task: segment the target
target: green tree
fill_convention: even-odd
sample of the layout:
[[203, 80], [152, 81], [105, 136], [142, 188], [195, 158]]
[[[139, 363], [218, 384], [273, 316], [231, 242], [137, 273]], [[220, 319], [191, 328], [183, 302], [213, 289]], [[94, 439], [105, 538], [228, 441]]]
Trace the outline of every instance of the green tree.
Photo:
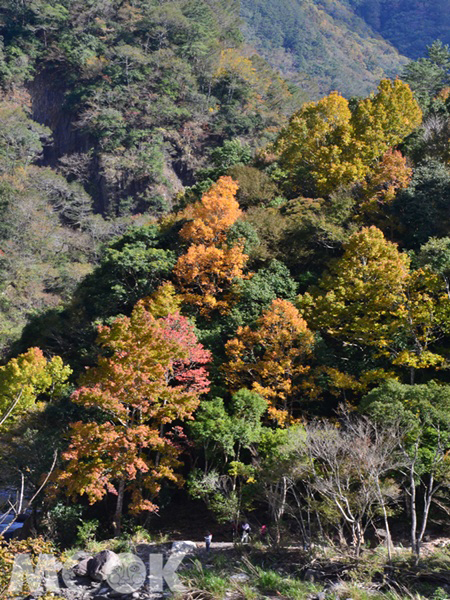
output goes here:
[[267, 266], [256, 271], [250, 279], [240, 281], [236, 286], [236, 293], [238, 300], [231, 310], [225, 321], [227, 330], [235, 332], [238, 326], [248, 325], [255, 322], [264, 310], [266, 310], [275, 299], [278, 298], [291, 301], [295, 300], [298, 285], [291, 275], [287, 267], [281, 262], [277, 260], [272, 260]]
[[[379, 422], [398, 422], [404, 430], [403, 438], [399, 441], [400, 447], [407, 461], [408, 475], [405, 485], [408, 491], [411, 519], [411, 546], [414, 554], [419, 558], [421, 546], [427, 527], [431, 504], [439, 490], [450, 487], [450, 462], [449, 458], [450, 442], [450, 386], [433, 382], [412, 386], [390, 381], [366, 394], [361, 403], [361, 409]], [[423, 491], [423, 504], [418, 503], [418, 492]]]
[[241, 208], [246, 209], [251, 206], [266, 205], [270, 203], [277, 195], [277, 187], [267, 174], [254, 167], [245, 165], [237, 165], [233, 166], [227, 170], [227, 174], [229, 175], [238, 183], [239, 187], [237, 194], [237, 199]]
[[132, 227], [123, 235], [111, 243], [104, 253], [100, 263], [88, 277], [82, 282], [75, 295], [76, 301], [83, 304], [87, 316], [91, 319], [113, 316], [123, 312], [128, 312], [138, 300], [151, 294], [170, 274], [175, 264], [176, 256], [174, 251], [160, 248], [161, 235], [157, 225], [146, 225], [139, 227]]
[[450, 196], [450, 174], [445, 165], [434, 160], [429, 160], [424, 164], [417, 167], [407, 188], [399, 192], [392, 205], [392, 210], [401, 227], [400, 235], [404, 244], [409, 248], [416, 250], [431, 237], [439, 237], [448, 236], [450, 229], [450, 218], [448, 210], [448, 204]]
[[217, 519], [221, 522], [232, 520], [237, 527], [243, 510], [249, 507], [251, 500], [249, 493], [254, 482], [254, 469], [251, 463], [251, 456], [255, 452], [249, 453], [259, 442], [263, 434], [262, 417], [267, 409], [267, 402], [261, 395], [246, 389], [241, 389], [233, 395], [227, 409], [221, 397], [202, 402], [196, 414], [195, 422], [190, 427], [197, 445], [202, 445], [205, 459], [203, 471], [195, 470], [191, 473], [188, 485], [190, 493], [193, 497], [203, 499], [215, 514]]
[[[296, 513], [290, 510], [289, 494], [293, 492], [296, 478], [294, 473], [300, 471], [300, 457], [302, 453], [301, 448], [305, 441], [306, 435], [304, 427], [300, 425], [294, 425], [284, 429], [275, 429], [265, 428], [255, 452], [254, 461], [256, 465], [256, 489], [255, 494], [267, 504], [270, 517], [275, 526], [275, 542], [279, 543], [281, 539], [281, 524], [283, 516], [289, 511], [291, 515]], [[298, 511], [303, 540], [306, 544], [307, 534], [304, 525], [302, 511]], [[304, 453], [305, 465], [307, 461], [306, 453]], [[294, 498], [299, 496], [293, 493]]]
[[[3, 350], [20, 336], [25, 323], [38, 314], [55, 308], [68, 300], [79, 283], [91, 270], [98, 257], [100, 243], [109, 238], [115, 227], [105, 222], [100, 215], [92, 216], [92, 200], [76, 183], [70, 184], [60, 175], [50, 169], [31, 165], [3, 176], [0, 182], [0, 287], [1, 291], [0, 310], [1, 317], [0, 342]], [[44, 346], [33, 337], [19, 348], [19, 352], [33, 345]], [[53, 353], [60, 354], [60, 349], [52, 349]]]
[[444, 45], [441, 41], [435, 41], [432, 45], [428, 46], [425, 57], [421, 58], [406, 65], [401, 76], [410, 86], [423, 109], [427, 109], [432, 101], [442, 89], [450, 84], [450, 49], [448, 45]]
[[422, 265], [427, 266], [435, 273], [442, 277], [450, 300], [450, 237], [445, 237], [443, 238], [430, 238], [420, 249], [419, 260]]
[[19, 167], [26, 167], [40, 157], [43, 151], [44, 143], [49, 141], [51, 134], [50, 129], [39, 124], [31, 120], [22, 108], [17, 105], [12, 103], [2, 102], [0, 105], [0, 174], [10, 173]]

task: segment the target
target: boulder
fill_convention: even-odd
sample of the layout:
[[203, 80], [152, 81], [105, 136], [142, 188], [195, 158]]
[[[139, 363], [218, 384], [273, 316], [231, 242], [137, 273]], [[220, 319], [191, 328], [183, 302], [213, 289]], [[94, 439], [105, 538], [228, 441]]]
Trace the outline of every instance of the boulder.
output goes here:
[[114, 570], [114, 569], [120, 565], [120, 559], [118, 555], [110, 550], [103, 550], [91, 559], [88, 564], [88, 574], [90, 578], [96, 581], [104, 581]]
[[172, 543], [171, 554], [191, 554], [197, 550], [197, 543], [190, 541], [177, 541]]
[[77, 565], [76, 565], [72, 568], [73, 572], [76, 576], [83, 577], [89, 576], [90, 570], [90, 565], [93, 559], [93, 557], [92, 556], [88, 556], [79, 561]]

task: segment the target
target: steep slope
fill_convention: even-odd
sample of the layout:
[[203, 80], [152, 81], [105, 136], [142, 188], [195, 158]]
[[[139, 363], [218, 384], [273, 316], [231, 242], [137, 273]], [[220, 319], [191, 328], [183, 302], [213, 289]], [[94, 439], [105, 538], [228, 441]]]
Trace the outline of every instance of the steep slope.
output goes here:
[[379, 33], [403, 54], [411, 58], [418, 58], [424, 54], [427, 46], [437, 39], [446, 44], [450, 44], [450, 0], [348, 0], [351, 7], [375, 30]]
[[374, 89], [382, 76], [392, 77], [399, 73], [407, 60], [388, 42], [384, 40], [355, 12], [355, 8], [344, 1], [324, 0], [242, 0], [241, 13], [245, 22], [244, 29], [247, 39], [257, 47], [267, 60], [287, 75], [295, 79], [298, 73], [308, 76], [317, 82], [317, 96], [336, 88], [347, 96], [366, 94]]
[[193, 183], [193, 173], [202, 166], [208, 166], [208, 150], [233, 137], [249, 142], [271, 136], [285, 121], [297, 102], [292, 89], [257, 54], [248, 55], [242, 45], [236, 3], [225, 0], [154, 0], [93, 2], [89, 0], [62, 0], [53, 7], [44, 0], [22, 3], [11, 0], [0, 0], [0, 97], [25, 87], [31, 95], [32, 119], [51, 128], [54, 144], [45, 150], [45, 165], [64, 169], [69, 178], [79, 181], [93, 197], [95, 210], [110, 217], [146, 212], [158, 214], [170, 208], [171, 199], [182, 187]]

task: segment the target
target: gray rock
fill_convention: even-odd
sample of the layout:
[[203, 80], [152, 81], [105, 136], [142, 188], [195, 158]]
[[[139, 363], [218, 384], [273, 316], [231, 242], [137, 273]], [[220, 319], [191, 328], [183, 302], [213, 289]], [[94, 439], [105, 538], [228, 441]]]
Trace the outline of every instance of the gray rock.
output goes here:
[[123, 598], [127, 596], [118, 591], [112, 590], [113, 591], [109, 592], [109, 597], [112, 598]]
[[377, 528], [376, 530], [375, 528], [375, 533], [379, 538], [383, 539], [387, 538], [387, 533], [386, 529], [381, 528]]
[[90, 578], [96, 581], [104, 581], [114, 570], [114, 569], [120, 565], [120, 559], [117, 554], [109, 550], [104, 550], [94, 556], [89, 563], [88, 572]]
[[181, 554], [179, 553], [187, 554], [195, 552], [197, 549], [197, 543], [190, 541], [177, 541], [172, 543], [171, 552], [173, 554]]
[[246, 582], [250, 579], [248, 575], [244, 573], [239, 573], [232, 575], [230, 578], [231, 581], [238, 582]]
[[72, 570], [76, 576], [84, 577], [89, 575], [90, 569], [90, 564], [94, 557], [90, 556], [85, 558], [84, 558], [76, 565], [72, 568]]
[[307, 569], [304, 574], [304, 580], [310, 582], [314, 582], [316, 578], [316, 573], [315, 571], [311, 569]]

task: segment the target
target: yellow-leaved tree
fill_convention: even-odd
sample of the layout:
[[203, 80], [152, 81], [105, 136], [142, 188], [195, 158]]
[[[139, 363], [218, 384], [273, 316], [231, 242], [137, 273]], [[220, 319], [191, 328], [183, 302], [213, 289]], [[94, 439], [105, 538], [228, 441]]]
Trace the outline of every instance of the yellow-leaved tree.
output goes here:
[[[309, 324], [323, 335], [338, 341], [345, 346], [352, 346], [365, 353], [374, 348], [376, 357], [388, 358], [390, 364], [410, 368], [412, 381], [415, 368], [443, 367], [446, 359], [432, 346], [450, 328], [448, 300], [443, 282], [428, 269], [410, 271], [410, 259], [408, 255], [399, 251], [396, 244], [387, 241], [380, 230], [373, 226], [353, 234], [344, 246], [345, 251], [343, 256], [331, 263], [319, 283], [300, 298], [300, 305]], [[377, 376], [382, 379], [386, 377], [386, 373], [378, 371]], [[367, 372], [365, 380], [376, 382]], [[340, 373], [339, 378], [343, 383], [345, 379]]]
[[326, 195], [338, 187], [361, 181], [370, 172], [371, 168], [386, 151], [399, 143], [421, 123], [422, 113], [408, 85], [400, 80], [381, 80], [377, 93], [358, 102], [353, 112], [347, 100], [335, 91], [318, 101], [306, 104], [292, 116], [287, 127], [282, 130], [275, 144], [275, 150], [278, 155], [281, 167], [289, 172], [290, 183], [295, 191], [311, 194]]
[[39, 408], [39, 399], [42, 394], [47, 398], [58, 397], [64, 392], [68, 378], [72, 372], [71, 368], [63, 363], [62, 359], [57, 355], [48, 360], [39, 348], [33, 347], [17, 357], [12, 359], [5, 365], [0, 367], [0, 428], [5, 429], [12, 425], [25, 415]]
[[356, 109], [352, 115], [352, 122], [355, 138], [358, 142], [358, 150], [363, 161], [366, 165], [370, 165], [381, 156], [390, 148], [398, 144], [417, 127], [422, 123], [422, 112], [409, 85], [398, 79], [392, 81], [385, 79], [379, 83], [377, 94], [371, 96], [358, 102]]

